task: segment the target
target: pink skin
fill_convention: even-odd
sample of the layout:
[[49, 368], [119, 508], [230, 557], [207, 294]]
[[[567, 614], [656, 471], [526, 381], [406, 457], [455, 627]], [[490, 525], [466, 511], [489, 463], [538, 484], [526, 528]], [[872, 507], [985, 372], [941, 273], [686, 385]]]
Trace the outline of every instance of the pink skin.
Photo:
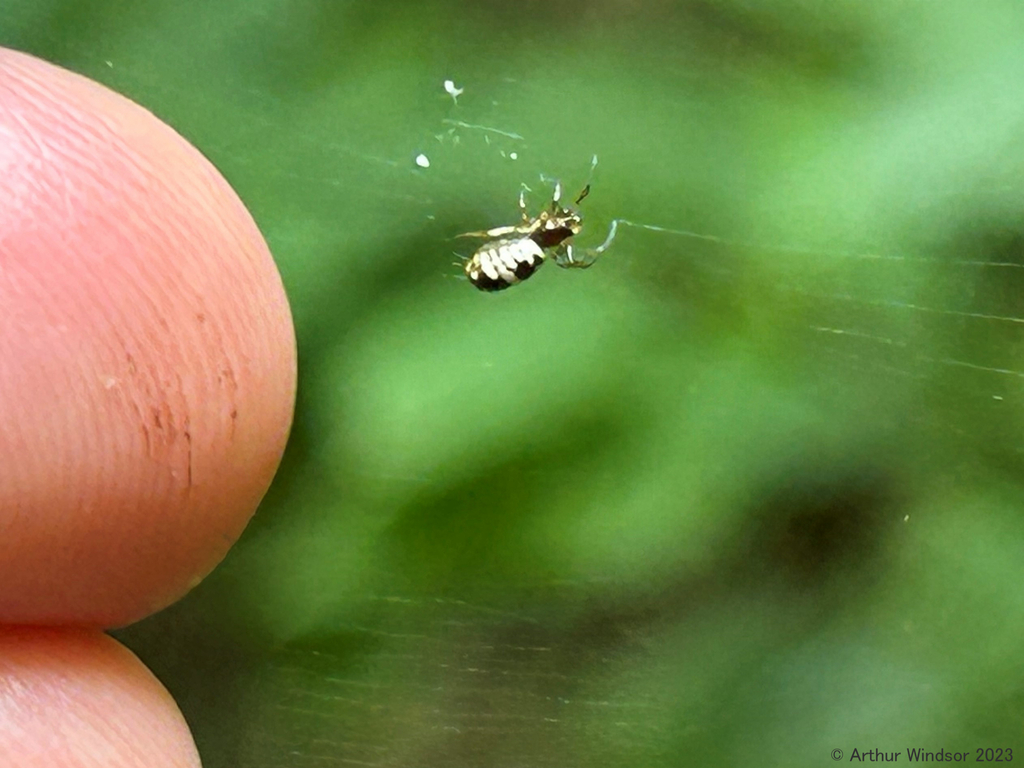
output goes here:
[[[132, 655], [97, 630], [138, 620], [176, 600], [214, 568], [243, 530], [277, 468], [290, 427], [296, 380], [296, 354], [289, 307], [272, 258], [251, 217], [222, 177], [193, 147], [147, 111], [93, 82], [20, 53], [0, 49], [0, 625], [48, 625], [65, 629], [0, 630], [0, 765], [121, 765], [113, 760], [90, 762], [74, 739], [105, 740], [111, 751], [153, 748], [152, 760], [126, 764], [197, 765], [198, 761], [173, 702]], [[16, 739], [5, 722], [10, 712], [25, 731]], [[102, 703], [107, 729], [98, 729], [92, 715]], [[27, 762], [3, 759], [6, 754], [30, 756]], [[34, 734], [47, 741], [32, 752]], [[52, 721], [61, 738], [41, 725]], [[124, 727], [112, 727], [120, 710]]]
[[98, 631], [50, 628], [0, 628], [0, 765], [16, 768], [127, 768], [131, 766], [153, 766], [157, 768], [193, 768], [201, 764], [187, 726], [170, 695], [130, 651]]

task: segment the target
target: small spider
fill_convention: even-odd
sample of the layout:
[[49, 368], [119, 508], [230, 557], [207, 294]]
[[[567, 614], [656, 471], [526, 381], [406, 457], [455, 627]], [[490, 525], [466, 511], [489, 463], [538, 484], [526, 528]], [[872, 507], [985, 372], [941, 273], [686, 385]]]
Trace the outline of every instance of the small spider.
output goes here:
[[[496, 291], [503, 290], [530, 277], [550, 254], [558, 266], [565, 268], [585, 268], [591, 266], [596, 258], [610, 243], [610, 238], [600, 247], [586, 253], [584, 258], [578, 258], [572, 244], [567, 241], [582, 230], [582, 217], [575, 209], [561, 206], [561, 183], [556, 183], [550, 208], [533, 217], [527, 213], [524, 192], [520, 192], [519, 205], [522, 216], [521, 224], [462, 234], [458, 237], [496, 238], [482, 245], [464, 265], [465, 274], [473, 285], [482, 291]], [[574, 205], [578, 205], [591, 192], [589, 183], [576, 198]]]

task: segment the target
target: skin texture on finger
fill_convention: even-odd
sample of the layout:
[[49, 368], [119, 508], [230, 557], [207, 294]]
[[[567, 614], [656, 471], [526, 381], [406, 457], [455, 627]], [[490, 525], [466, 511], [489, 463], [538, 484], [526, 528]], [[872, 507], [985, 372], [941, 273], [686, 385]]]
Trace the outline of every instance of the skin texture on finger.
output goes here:
[[179, 135], [141, 107], [91, 81], [24, 54], [0, 49], [0, 604], [0, 624], [74, 624], [109, 627], [132, 622], [176, 600], [219, 562], [250, 518], [278, 466], [291, 422], [296, 382], [295, 339], [286, 296], [268, 248], [243, 204], [212, 165]]
[[10, 768], [114, 768], [145, 766], [149, 768], [195, 768], [201, 764], [186, 723], [170, 695], [131, 652], [97, 630], [30, 628], [0, 628], [0, 765]]

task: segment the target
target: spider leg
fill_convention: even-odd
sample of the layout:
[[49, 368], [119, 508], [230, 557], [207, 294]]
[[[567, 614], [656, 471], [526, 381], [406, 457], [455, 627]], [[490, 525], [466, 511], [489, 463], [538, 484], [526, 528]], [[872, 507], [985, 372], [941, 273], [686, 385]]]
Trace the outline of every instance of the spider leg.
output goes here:
[[528, 224], [531, 219], [527, 211], [525, 196], [527, 189], [524, 185], [520, 192], [518, 203], [523, 223]]
[[551, 209], [552, 213], [556, 213], [559, 209], [559, 205], [562, 192], [562, 187], [560, 181], [556, 181], [554, 188]]
[[612, 221], [609, 232], [604, 242], [595, 248], [579, 250], [574, 248], [571, 243], [563, 243], [552, 250], [552, 257], [555, 263], [564, 268], [587, 268], [593, 265], [601, 255], [610, 247], [616, 236], [618, 224], [623, 220], [616, 219]]
[[615, 219], [611, 223], [608, 235], [603, 243], [590, 251], [590, 254], [595, 258], [604, 252], [612, 243], [616, 237], [618, 224], [623, 220]]
[[552, 250], [552, 258], [557, 265], [563, 268], [579, 268], [581, 269], [591, 267], [595, 260], [592, 256], [592, 252], [588, 251], [580, 251], [574, 248], [571, 243], [563, 243]]
[[462, 238], [468, 237], [481, 238], [487, 238], [500, 237], [511, 234], [521, 232], [521, 226], [505, 226], [483, 231], [478, 231], [463, 233], [456, 236]]

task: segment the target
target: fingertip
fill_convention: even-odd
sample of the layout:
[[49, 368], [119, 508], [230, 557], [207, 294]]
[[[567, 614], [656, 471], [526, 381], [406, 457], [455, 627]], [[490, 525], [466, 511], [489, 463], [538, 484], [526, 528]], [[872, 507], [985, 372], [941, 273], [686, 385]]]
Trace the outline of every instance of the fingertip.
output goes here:
[[145, 765], [149, 768], [199, 768], [200, 760], [185, 720], [167, 691], [133, 654], [108, 636], [92, 629], [0, 628], [0, 765], [22, 768], [114, 768]]
[[247, 210], [225, 180], [197, 150], [146, 110], [94, 82], [24, 54], [0, 49], [0, 302], [6, 318], [0, 326], [0, 456], [0, 623], [123, 625], [175, 601], [217, 564], [248, 522], [279, 464], [291, 422], [296, 376], [295, 340], [287, 300], [270, 252]]

